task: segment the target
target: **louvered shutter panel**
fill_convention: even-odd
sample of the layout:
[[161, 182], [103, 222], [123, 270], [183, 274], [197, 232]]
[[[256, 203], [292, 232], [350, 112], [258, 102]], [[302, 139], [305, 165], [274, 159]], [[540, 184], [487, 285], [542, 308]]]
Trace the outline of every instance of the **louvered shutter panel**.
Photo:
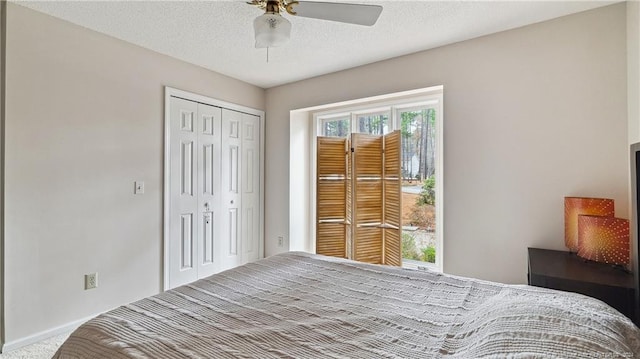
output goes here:
[[346, 215], [347, 173], [347, 163], [346, 140], [342, 138], [326, 137], [317, 137], [317, 191], [316, 253], [331, 256], [346, 257], [347, 219]]
[[400, 130], [384, 136], [363, 134], [352, 134], [350, 139], [345, 139], [330, 137], [317, 137], [317, 200], [316, 253], [321, 254], [348, 258], [363, 262], [401, 266], [401, 141]]
[[353, 249], [353, 230], [354, 226], [352, 226], [353, 216], [353, 180], [352, 171], [353, 155], [351, 151], [352, 143], [350, 136], [345, 142], [346, 164], [346, 171], [347, 175], [346, 180], [346, 211], [345, 234], [345, 238], [346, 254], [347, 258], [354, 258]]
[[401, 198], [401, 131], [395, 131], [384, 136], [384, 165], [383, 180], [384, 184], [383, 219], [383, 263], [388, 265], [401, 266], [402, 262], [401, 245], [401, 238], [402, 216], [401, 211], [402, 207]]
[[352, 240], [354, 260], [371, 263], [382, 263], [383, 231], [381, 227], [383, 210], [382, 153], [383, 140], [381, 136], [364, 134], [352, 134], [352, 145], [354, 149], [352, 169], [353, 173], [353, 199], [354, 203], [352, 216], [353, 222], [353, 236]]

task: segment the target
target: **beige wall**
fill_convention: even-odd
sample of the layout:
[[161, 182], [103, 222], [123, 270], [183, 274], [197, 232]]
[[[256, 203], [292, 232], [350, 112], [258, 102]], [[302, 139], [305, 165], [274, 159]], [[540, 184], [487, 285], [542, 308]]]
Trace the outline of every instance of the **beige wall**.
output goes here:
[[[264, 110], [265, 90], [9, 3], [7, 37], [6, 150], [5, 313], [6, 341], [11, 342], [158, 292], [161, 288], [163, 141], [163, 86], [167, 85], [249, 107]], [[99, 288], [87, 291], [83, 290], [83, 274], [99, 272]], [[145, 195], [133, 196], [134, 180], [145, 181]]]
[[[3, 238], [4, 212], [4, 168], [3, 164], [4, 160], [4, 128], [5, 118], [4, 114], [5, 72], [5, 45], [6, 33], [5, 29], [6, 7], [6, 1], [0, 2], [0, 318], [4, 318], [4, 308], [3, 304], [4, 292], [4, 242]], [[0, 319], [0, 343], [4, 343], [4, 321]]]
[[640, 142], [640, 1], [627, 1], [627, 62], [628, 80], [627, 84], [628, 94], [628, 125], [629, 143], [633, 143]]
[[444, 272], [512, 283], [526, 283], [526, 247], [531, 246], [563, 250], [563, 196], [574, 195], [611, 197], [615, 199], [617, 216], [628, 217], [628, 202], [626, 48], [626, 5], [622, 3], [529, 26], [267, 90], [266, 247], [266, 255], [285, 250], [277, 246], [277, 235], [287, 234], [289, 193], [288, 162], [282, 160], [289, 158], [289, 114], [291, 110], [329, 103], [444, 84]]

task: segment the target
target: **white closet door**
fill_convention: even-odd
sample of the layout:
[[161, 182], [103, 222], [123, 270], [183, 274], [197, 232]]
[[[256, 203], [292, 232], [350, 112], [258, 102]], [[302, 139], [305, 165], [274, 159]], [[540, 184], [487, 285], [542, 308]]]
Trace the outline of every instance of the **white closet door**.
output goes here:
[[242, 188], [242, 227], [242, 263], [246, 263], [260, 258], [259, 248], [260, 242], [260, 129], [260, 124], [259, 117], [254, 115], [242, 114], [242, 170], [241, 174]]
[[[216, 102], [189, 100], [181, 99], [186, 94], [181, 93], [178, 98], [173, 95], [167, 96], [168, 110], [166, 126], [167, 136], [165, 158], [165, 272], [165, 291], [260, 258], [262, 245], [261, 169], [261, 117], [219, 107]], [[208, 105], [201, 102], [214, 103]]]
[[220, 240], [220, 204], [221, 200], [220, 183], [221, 165], [220, 161], [221, 141], [220, 137], [221, 129], [221, 109], [210, 105], [198, 104], [198, 163], [197, 167], [198, 177], [198, 238], [197, 243], [198, 279], [217, 273], [218, 269], [217, 249], [214, 244]]
[[222, 154], [221, 158], [222, 166], [222, 175], [221, 182], [222, 186], [221, 217], [221, 237], [219, 242], [220, 248], [220, 269], [225, 270], [242, 264], [241, 218], [242, 219], [241, 187], [242, 155], [242, 113], [222, 108]]
[[169, 152], [170, 160], [170, 207], [169, 211], [170, 231], [169, 282], [170, 288], [198, 279], [197, 266], [197, 261], [198, 215], [197, 176], [197, 160], [198, 154], [197, 143], [198, 139], [197, 128], [197, 103], [175, 98], [171, 98], [170, 127], [170, 148]]

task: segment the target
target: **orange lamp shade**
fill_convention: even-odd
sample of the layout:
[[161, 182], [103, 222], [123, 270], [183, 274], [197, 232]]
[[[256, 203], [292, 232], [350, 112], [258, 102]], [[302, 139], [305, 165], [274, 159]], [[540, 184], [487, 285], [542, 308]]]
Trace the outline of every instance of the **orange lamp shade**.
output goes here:
[[585, 215], [578, 215], [578, 248], [577, 255], [583, 258], [594, 261], [611, 264], [625, 265], [629, 263], [630, 253], [629, 228], [629, 220], [620, 218]]
[[565, 246], [571, 251], [576, 252], [578, 249], [578, 215], [582, 214], [587, 215], [605, 216], [612, 217], [614, 216], [614, 199], [595, 198], [575, 197], [564, 197], [564, 204], [565, 238]]

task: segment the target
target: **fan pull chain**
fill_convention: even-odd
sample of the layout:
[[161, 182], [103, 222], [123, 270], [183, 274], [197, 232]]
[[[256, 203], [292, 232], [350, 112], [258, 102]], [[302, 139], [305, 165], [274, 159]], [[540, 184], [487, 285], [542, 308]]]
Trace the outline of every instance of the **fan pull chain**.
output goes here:
[[267, 47], [266, 58], [267, 56], [267, 64], [269, 61], [269, 47]]

